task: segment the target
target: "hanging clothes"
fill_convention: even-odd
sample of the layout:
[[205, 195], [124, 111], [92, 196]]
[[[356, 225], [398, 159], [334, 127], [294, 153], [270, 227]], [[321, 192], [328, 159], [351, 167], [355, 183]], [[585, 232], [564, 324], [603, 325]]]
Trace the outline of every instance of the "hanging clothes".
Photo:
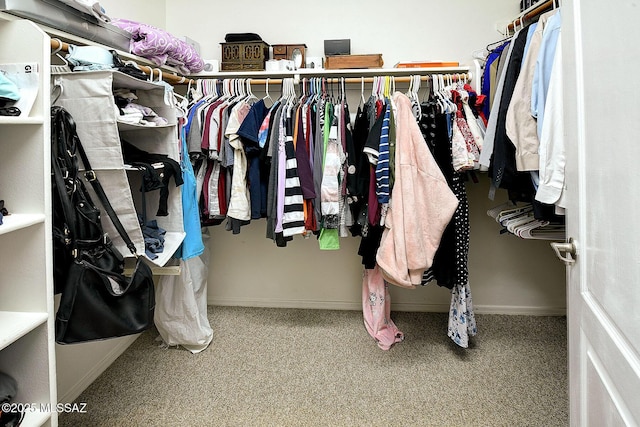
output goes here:
[[526, 27], [514, 37], [512, 53], [504, 75], [504, 80], [497, 117], [492, 161], [491, 166], [491, 179], [495, 187], [509, 189], [513, 191], [531, 192], [531, 184], [529, 174], [518, 174], [515, 165], [515, 148], [506, 133], [506, 114], [513, 95], [513, 90], [521, 70], [522, 61], [527, 38], [528, 27]]
[[183, 116], [178, 122], [181, 148], [180, 155], [180, 164], [182, 172], [183, 183], [182, 188], [182, 198], [183, 224], [185, 232], [185, 238], [174, 256], [181, 259], [186, 260], [202, 255], [205, 249], [200, 225], [200, 220], [198, 207], [197, 182], [195, 174], [189, 157], [185, 130], [184, 125], [186, 121]]
[[365, 269], [363, 275], [362, 297], [363, 305], [363, 318], [365, 327], [370, 336], [374, 339], [381, 350], [388, 350], [396, 343], [400, 342], [404, 339], [404, 335], [397, 327], [391, 318], [390, 299], [388, 285], [385, 281], [378, 267], [377, 266], [372, 269]]
[[500, 58], [503, 52], [509, 45], [510, 41], [506, 41], [491, 51], [486, 58], [482, 80], [482, 95], [486, 96], [487, 102], [483, 106], [483, 114], [488, 120], [492, 109], [494, 97], [496, 90], [496, 84], [499, 78], [498, 71], [498, 66], [500, 63]]
[[[300, 181], [298, 170], [298, 164], [294, 148], [292, 108], [287, 110], [286, 118], [283, 114], [279, 131], [282, 133], [279, 148], [279, 181], [278, 185], [279, 209], [278, 213], [282, 219], [281, 223], [282, 227], [283, 236], [290, 237], [299, 234], [303, 234], [305, 230], [303, 192]], [[280, 188], [284, 189], [283, 193]]]
[[539, 157], [538, 153], [539, 141], [536, 118], [531, 113], [533, 82], [536, 64], [542, 43], [543, 32], [549, 19], [556, 11], [550, 11], [540, 16], [534, 31], [528, 44], [528, 48], [522, 64], [522, 70], [514, 88], [514, 93], [507, 112], [506, 125], [506, 131], [516, 150], [515, 157], [517, 171], [534, 171], [539, 169]]
[[451, 289], [451, 304], [448, 325], [448, 336], [461, 347], [468, 347], [469, 337], [476, 335], [477, 331], [469, 283], [468, 264], [469, 240], [470, 242], [469, 208], [465, 186], [465, 175], [455, 172], [452, 165], [451, 142], [449, 133], [451, 117], [444, 113], [438, 112], [435, 101], [431, 99], [422, 104], [422, 114], [420, 120], [420, 128], [448, 184], [459, 202], [451, 220], [444, 231], [431, 268], [424, 272], [421, 285], [426, 285], [434, 279], [438, 285]]
[[392, 98], [397, 107], [396, 122], [396, 178], [392, 194], [393, 201], [388, 210], [385, 227], [376, 259], [386, 280], [401, 287], [413, 288], [421, 283], [423, 272], [431, 266], [443, 232], [453, 215], [458, 203], [456, 196], [451, 191], [440, 169], [427, 147], [411, 109], [411, 102], [406, 95], [397, 92]]

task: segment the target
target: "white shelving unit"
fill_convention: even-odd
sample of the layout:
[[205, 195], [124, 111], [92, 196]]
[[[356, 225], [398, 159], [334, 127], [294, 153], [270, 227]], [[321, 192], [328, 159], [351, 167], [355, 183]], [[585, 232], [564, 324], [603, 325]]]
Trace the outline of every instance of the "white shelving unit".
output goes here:
[[10, 215], [4, 217], [4, 224], [0, 226], [0, 333], [0, 371], [12, 376], [18, 382], [18, 391], [13, 401], [17, 403], [36, 404], [38, 409], [26, 414], [22, 426], [57, 426], [57, 415], [46, 410], [57, 404], [54, 338], [54, 307], [52, 273], [53, 269], [52, 252], [51, 205], [49, 93], [50, 67], [50, 38], [34, 24], [25, 20], [0, 20], [0, 63], [38, 63], [38, 95], [27, 117], [0, 117], [0, 199], [4, 200]]

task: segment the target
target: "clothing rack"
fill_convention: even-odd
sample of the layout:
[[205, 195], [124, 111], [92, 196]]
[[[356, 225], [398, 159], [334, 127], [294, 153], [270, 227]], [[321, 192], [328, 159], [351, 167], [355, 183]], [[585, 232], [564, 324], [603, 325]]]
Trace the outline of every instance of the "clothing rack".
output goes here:
[[547, 0], [536, 4], [529, 9], [524, 11], [520, 16], [507, 26], [507, 30], [506, 33], [508, 34], [513, 32], [516, 26], [523, 26], [525, 22], [530, 22], [534, 20], [539, 16], [545, 12], [554, 8], [554, 4], [556, 1], [559, 7], [559, 0]]

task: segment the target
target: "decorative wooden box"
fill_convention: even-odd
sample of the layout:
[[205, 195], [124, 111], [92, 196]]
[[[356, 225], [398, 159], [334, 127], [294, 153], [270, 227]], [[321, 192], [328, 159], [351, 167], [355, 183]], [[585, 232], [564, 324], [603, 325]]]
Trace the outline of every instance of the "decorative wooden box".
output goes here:
[[269, 44], [262, 41], [253, 41], [249, 42], [231, 42], [221, 43], [222, 49], [222, 58], [221, 71], [232, 71], [247, 70], [260, 71], [265, 70], [265, 63], [269, 56]]
[[365, 55], [345, 55], [327, 56], [325, 62], [325, 69], [348, 69], [371, 68], [381, 68], [383, 64], [382, 54], [367, 54]]
[[295, 61], [294, 64], [296, 64], [296, 68], [304, 68], [306, 63], [306, 44], [272, 44], [273, 50], [273, 59], [278, 60], [282, 59]]

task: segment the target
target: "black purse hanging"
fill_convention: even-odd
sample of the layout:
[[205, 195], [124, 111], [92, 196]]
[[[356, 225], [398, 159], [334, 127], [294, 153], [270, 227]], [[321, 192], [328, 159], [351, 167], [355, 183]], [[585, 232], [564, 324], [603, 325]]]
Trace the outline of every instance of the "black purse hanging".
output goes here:
[[[55, 323], [56, 342], [62, 344], [77, 343], [123, 336], [142, 332], [153, 325], [155, 302], [155, 291], [151, 269], [136, 252], [136, 248], [118, 218], [92, 168], [77, 134], [73, 118], [64, 108], [56, 106], [52, 108], [52, 151], [54, 218], [54, 281], [57, 291], [62, 293]], [[100, 221], [100, 211], [93, 202], [78, 172], [76, 152], [80, 154], [85, 170], [84, 176], [91, 184], [98, 198], [129, 249], [136, 258], [136, 264], [131, 278], [123, 275], [123, 258], [103, 230]]]

